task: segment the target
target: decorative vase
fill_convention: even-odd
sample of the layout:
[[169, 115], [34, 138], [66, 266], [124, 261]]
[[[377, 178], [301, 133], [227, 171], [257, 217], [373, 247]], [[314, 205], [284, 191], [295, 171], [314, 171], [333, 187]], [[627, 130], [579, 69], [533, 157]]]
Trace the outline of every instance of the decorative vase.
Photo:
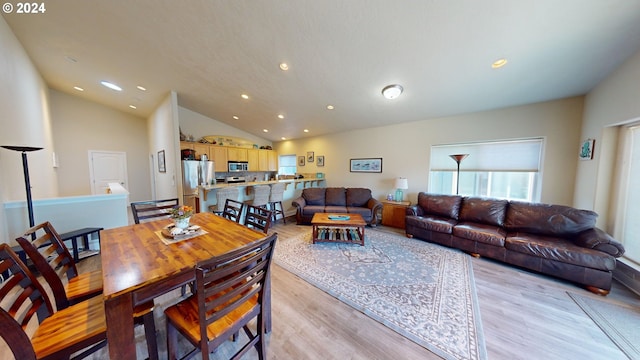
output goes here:
[[175, 226], [176, 227], [181, 229], [185, 229], [189, 227], [190, 217], [186, 217], [188, 218], [174, 219], [173, 218]]

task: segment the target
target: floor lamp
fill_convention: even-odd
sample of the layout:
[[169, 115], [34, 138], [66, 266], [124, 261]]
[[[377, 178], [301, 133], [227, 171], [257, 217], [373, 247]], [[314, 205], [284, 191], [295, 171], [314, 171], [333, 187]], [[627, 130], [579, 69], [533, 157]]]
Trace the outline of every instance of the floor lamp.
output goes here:
[[448, 155], [457, 163], [457, 172], [456, 191], [456, 195], [460, 194], [459, 193], [459, 182], [460, 168], [460, 164], [465, 158], [469, 156], [469, 154], [456, 154], [452, 155]]
[[30, 228], [35, 225], [31, 193], [31, 188], [28, 169], [27, 152], [37, 151], [44, 148], [35, 147], [13, 146], [6, 146], [4, 145], [0, 147], [11, 150], [22, 152], [22, 157], [23, 169], [25, 181], [25, 187], [27, 199], [27, 204], [29, 219], [29, 224]]

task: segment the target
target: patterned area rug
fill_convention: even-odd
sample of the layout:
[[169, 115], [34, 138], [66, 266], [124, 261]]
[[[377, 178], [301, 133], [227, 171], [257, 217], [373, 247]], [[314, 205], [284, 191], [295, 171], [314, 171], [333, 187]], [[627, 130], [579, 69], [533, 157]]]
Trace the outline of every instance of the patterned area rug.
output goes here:
[[280, 238], [276, 246], [275, 259], [277, 264], [333, 296], [445, 359], [487, 359], [470, 258], [461, 252], [422, 241], [366, 228], [365, 246], [350, 244], [324, 243], [312, 244], [310, 233], [288, 239]]
[[579, 295], [571, 292], [566, 292], [576, 303], [627, 356], [631, 359], [640, 359], [640, 308], [619, 304]]

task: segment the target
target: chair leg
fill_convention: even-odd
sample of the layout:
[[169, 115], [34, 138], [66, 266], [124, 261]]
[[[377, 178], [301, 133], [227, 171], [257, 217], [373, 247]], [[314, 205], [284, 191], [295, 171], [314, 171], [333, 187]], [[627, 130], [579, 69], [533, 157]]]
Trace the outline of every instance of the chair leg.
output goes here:
[[169, 360], [174, 360], [177, 358], [178, 342], [177, 335], [177, 331], [175, 327], [171, 325], [169, 319], [166, 323], [167, 343], [167, 351]]
[[144, 328], [149, 357], [150, 360], [159, 360], [155, 324], [153, 311], [151, 311], [144, 315], [143, 316]]

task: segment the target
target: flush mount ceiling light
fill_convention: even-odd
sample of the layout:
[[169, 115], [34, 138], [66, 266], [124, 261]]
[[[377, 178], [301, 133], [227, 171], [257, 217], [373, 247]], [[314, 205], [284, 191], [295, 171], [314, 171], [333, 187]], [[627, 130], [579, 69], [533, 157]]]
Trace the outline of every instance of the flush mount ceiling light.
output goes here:
[[82, 91], [80, 92], [84, 91], [84, 89], [78, 86], [74, 86], [74, 89], [78, 91]]
[[494, 70], [495, 69], [502, 67], [508, 63], [507, 59], [503, 58], [502, 58], [493, 62], [491, 66]]
[[277, 117], [280, 119], [284, 119], [284, 115], [283, 114], [279, 114]]
[[250, 99], [248, 98], [250, 97], [246, 94], [241, 94], [241, 97], [246, 100]]
[[147, 89], [145, 87], [139, 85], [138, 84], [137, 89], [141, 91], [146, 91]]
[[327, 105], [327, 109], [329, 110], [333, 110], [334, 108], [334, 106], [332, 105]]
[[394, 99], [401, 95], [403, 91], [403, 87], [402, 86], [397, 84], [392, 84], [394, 85], [389, 85], [383, 88], [382, 91], [383, 96], [388, 99]]
[[280, 69], [284, 71], [287, 71], [289, 68], [288, 64], [283, 62], [284, 63], [279, 64]]
[[233, 115], [233, 119], [238, 120], [239, 120], [239, 117], [235, 115]]
[[122, 88], [117, 85], [107, 81], [101, 81], [101, 84], [104, 86], [116, 91], [122, 91]]

